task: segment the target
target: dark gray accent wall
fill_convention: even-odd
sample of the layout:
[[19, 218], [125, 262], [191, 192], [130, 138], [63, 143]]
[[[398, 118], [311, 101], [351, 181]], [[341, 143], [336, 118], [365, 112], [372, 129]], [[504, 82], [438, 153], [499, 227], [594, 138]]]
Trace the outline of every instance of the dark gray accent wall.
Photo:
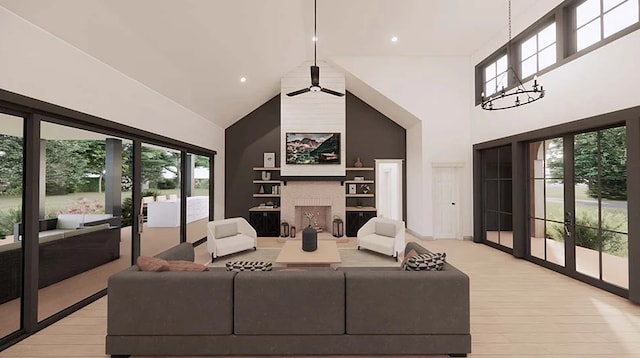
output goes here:
[[[351, 168], [359, 156], [364, 167], [375, 167], [374, 159], [403, 159], [403, 219], [406, 223], [407, 200], [406, 195], [406, 130], [396, 123], [348, 91], [346, 97], [346, 166]], [[362, 204], [375, 206], [375, 199], [364, 199]], [[348, 179], [355, 175], [364, 175], [357, 172], [347, 172]]]
[[[261, 106], [226, 129], [225, 136], [225, 217], [247, 217], [249, 209], [265, 199], [254, 199], [251, 195], [257, 191], [257, 185], [252, 183], [252, 179], [257, 179], [260, 173], [252, 171], [252, 167], [260, 167], [263, 163], [263, 152], [276, 152], [276, 163], [280, 162], [280, 94]], [[406, 130], [348, 91], [346, 97], [346, 167], [352, 166], [358, 155], [365, 166], [374, 167], [374, 159], [404, 159], [406, 164]], [[403, 171], [403, 212], [406, 220], [406, 167]], [[348, 177], [354, 176], [356, 172], [347, 172]]]
[[243, 217], [248, 220], [249, 208], [257, 205], [265, 200], [253, 199], [252, 194], [257, 192], [257, 185], [251, 181], [259, 178], [260, 172], [253, 172], [252, 167], [263, 167], [263, 152], [276, 152], [276, 163], [280, 162], [280, 95], [277, 95], [229, 127], [225, 131], [225, 217]]

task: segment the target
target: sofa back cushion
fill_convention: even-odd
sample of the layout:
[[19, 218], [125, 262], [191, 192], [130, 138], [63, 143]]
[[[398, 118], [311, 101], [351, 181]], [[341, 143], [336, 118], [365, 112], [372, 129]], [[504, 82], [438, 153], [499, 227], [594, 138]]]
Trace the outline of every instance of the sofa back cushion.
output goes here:
[[324, 335], [345, 333], [345, 309], [344, 305], [345, 295], [344, 272], [330, 270], [314, 271], [288, 272], [285, 271], [254, 272], [246, 271], [237, 273], [234, 283], [234, 333], [238, 335]]
[[396, 269], [390, 271], [345, 270], [346, 292], [346, 334], [392, 335], [415, 334], [470, 334], [470, 309], [469, 280], [467, 275], [456, 269], [452, 268], [447, 271], [401, 271]]
[[215, 239], [219, 239], [227, 237], [234, 236], [238, 233], [237, 228], [237, 223], [235, 222], [228, 222], [230, 223], [220, 224], [216, 225], [215, 230]]
[[223, 271], [185, 272], [144, 272], [128, 269], [111, 276], [108, 282], [108, 310], [107, 331], [108, 335], [153, 336], [201, 336], [228, 335], [233, 333], [233, 279], [236, 273]]

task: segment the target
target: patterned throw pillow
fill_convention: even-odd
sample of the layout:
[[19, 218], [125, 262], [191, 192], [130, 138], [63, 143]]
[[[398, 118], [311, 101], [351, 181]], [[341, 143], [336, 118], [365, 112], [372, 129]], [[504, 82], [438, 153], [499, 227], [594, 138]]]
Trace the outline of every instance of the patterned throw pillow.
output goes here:
[[403, 266], [403, 270], [408, 271], [438, 271], [442, 270], [443, 266], [446, 261], [446, 253], [425, 253], [408, 258]]
[[227, 271], [239, 272], [244, 271], [272, 271], [272, 263], [268, 262], [258, 261], [237, 261], [235, 262], [228, 262], [225, 264]]
[[404, 270], [404, 267], [408, 259], [414, 256], [417, 256], [418, 254], [416, 250], [415, 249], [411, 249], [410, 251], [406, 253], [400, 265], [401, 270]]

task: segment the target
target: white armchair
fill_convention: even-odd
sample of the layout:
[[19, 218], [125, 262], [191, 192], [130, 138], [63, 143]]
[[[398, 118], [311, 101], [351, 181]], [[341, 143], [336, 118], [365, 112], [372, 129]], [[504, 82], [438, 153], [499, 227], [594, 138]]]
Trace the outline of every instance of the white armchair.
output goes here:
[[212, 257], [212, 262], [218, 257], [250, 249], [256, 249], [257, 243], [257, 234], [254, 228], [242, 217], [217, 220], [208, 223], [207, 230], [207, 248]]
[[405, 242], [405, 225], [404, 221], [393, 220], [384, 218], [374, 217], [362, 226], [357, 233], [357, 239], [358, 251], [362, 248], [366, 249], [394, 257], [398, 262], [398, 254], [404, 250]]

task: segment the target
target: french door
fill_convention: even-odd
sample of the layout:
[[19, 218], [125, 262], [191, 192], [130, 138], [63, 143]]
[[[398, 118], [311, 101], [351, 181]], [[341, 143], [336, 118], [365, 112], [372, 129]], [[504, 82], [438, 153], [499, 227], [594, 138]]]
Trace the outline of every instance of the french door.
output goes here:
[[530, 143], [528, 152], [529, 222], [529, 257], [534, 261], [541, 260], [573, 276], [627, 290], [629, 281], [628, 262], [628, 230], [626, 155], [626, 128], [622, 126], [551, 138]]

